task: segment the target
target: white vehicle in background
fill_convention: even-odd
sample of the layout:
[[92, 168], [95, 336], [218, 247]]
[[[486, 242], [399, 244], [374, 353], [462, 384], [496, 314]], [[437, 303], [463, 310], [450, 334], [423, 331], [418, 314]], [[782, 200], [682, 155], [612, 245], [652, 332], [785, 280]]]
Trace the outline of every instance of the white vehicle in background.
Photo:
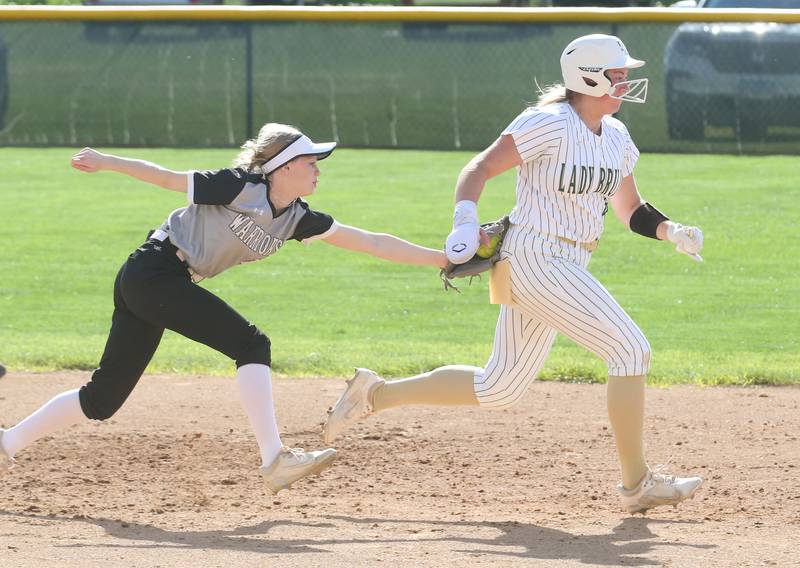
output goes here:
[[[664, 62], [669, 138], [695, 140], [705, 137], [705, 126], [730, 126], [739, 140], [765, 140], [769, 125], [800, 126], [800, 24], [756, 23], [701, 23], [692, 22], [680, 25], [666, 44]], [[696, 5], [697, 9], [728, 8], [783, 9], [800, 9], [800, 0], [700, 0]]]

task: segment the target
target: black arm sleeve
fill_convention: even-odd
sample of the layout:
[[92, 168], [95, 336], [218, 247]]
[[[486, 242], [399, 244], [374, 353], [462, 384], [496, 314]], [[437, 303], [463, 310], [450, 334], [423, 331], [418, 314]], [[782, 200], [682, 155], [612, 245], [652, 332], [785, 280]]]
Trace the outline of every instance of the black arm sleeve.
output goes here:
[[240, 168], [231, 168], [211, 171], [197, 171], [193, 173], [193, 203], [204, 205], [227, 205], [233, 202], [247, 183], [263, 183], [263, 178], [259, 175], [250, 173]]
[[306, 210], [305, 213], [298, 223], [293, 234], [290, 238], [299, 241], [318, 235], [322, 234], [329, 230], [334, 221], [331, 216], [321, 212], [311, 210], [307, 204], [301, 201], [300, 204]]
[[658, 239], [656, 232], [658, 226], [661, 222], [669, 220], [664, 214], [648, 203], [644, 203], [635, 210], [629, 221], [629, 229], [634, 232], [649, 238]]

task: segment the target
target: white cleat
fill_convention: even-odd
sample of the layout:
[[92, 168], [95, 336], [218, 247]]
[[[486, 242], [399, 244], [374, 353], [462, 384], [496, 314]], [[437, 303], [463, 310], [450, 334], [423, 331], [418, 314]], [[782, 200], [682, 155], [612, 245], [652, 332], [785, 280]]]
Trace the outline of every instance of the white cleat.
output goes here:
[[370, 415], [373, 411], [370, 396], [371, 391], [377, 386], [386, 383], [375, 372], [367, 369], [357, 368], [355, 374], [347, 383], [346, 389], [334, 405], [328, 412], [328, 417], [323, 429], [324, 442], [330, 445], [336, 437], [356, 422]]
[[10, 455], [8, 455], [3, 446], [2, 439], [5, 432], [5, 429], [0, 429], [0, 477], [4, 476], [9, 470], [13, 468], [16, 462]]
[[636, 488], [626, 491], [622, 485], [617, 486], [621, 496], [623, 508], [630, 514], [642, 513], [652, 508], [665, 505], [671, 505], [675, 507], [681, 502], [687, 499], [693, 498], [696, 492], [703, 482], [701, 477], [689, 477], [685, 478], [653, 472], [648, 469], [648, 472]]
[[301, 448], [290, 448], [284, 447], [272, 463], [261, 467], [260, 471], [269, 489], [275, 494], [281, 490], [289, 487], [295, 482], [304, 477], [317, 474], [330, 465], [336, 456], [336, 450], [329, 448], [325, 450], [306, 452]]

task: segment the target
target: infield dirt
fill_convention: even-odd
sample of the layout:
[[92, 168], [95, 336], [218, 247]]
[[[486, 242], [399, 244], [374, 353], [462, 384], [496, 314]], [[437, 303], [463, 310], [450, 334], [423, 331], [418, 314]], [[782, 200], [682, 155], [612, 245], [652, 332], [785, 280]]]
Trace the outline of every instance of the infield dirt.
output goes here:
[[[146, 375], [123, 409], [107, 423], [87, 423], [41, 441], [18, 455], [18, 467], [0, 481], [0, 567], [80, 566], [85, 567], [404, 566], [664, 566], [687, 567], [800, 566], [800, 388], [648, 388], [646, 443], [650, 464], [669, 462], [669, 472], [702, 475], [706, 481], [695, 499], [678, 507], [654, 509], [645, 516], [628, 516], [620, 510], [615, 488], [618, 475], [603, 386], [535, 382], [519, 405], [504, 411], [430, 408], [396, 409], [368, 419], [338, 440], [339, 459], [329, 470], [273, 497], [259, 480], [257, 448], [239, 404], [233, 378]], [[322, 448], [320, 431], [326, 408], [336, 400], [344, 381], [331, 379], [278, 379], [275, 394], [284, 443], [307, 448]], [[85, 383], [88, 373], [25, 375], [12, 372], [0, 382], [0, 423], [8, 428], [57, 393]]]

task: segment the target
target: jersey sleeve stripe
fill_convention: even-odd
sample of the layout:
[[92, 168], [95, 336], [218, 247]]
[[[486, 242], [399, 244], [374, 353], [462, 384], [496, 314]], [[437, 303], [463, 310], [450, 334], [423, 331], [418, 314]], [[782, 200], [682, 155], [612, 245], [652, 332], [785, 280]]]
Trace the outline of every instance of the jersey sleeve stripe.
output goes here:
[[194, 204], [194, 177], [195, 171], [188, 171], [187, 174], [187, 200], [189, 204]]
[[305, 244], [309, 244], [317, 240], [325, 239], [330, 236], [337, 231], [340, 225], [334, 219], [331, 225], [325, 232], [308, 237], [300, 241], [301, 243]]

